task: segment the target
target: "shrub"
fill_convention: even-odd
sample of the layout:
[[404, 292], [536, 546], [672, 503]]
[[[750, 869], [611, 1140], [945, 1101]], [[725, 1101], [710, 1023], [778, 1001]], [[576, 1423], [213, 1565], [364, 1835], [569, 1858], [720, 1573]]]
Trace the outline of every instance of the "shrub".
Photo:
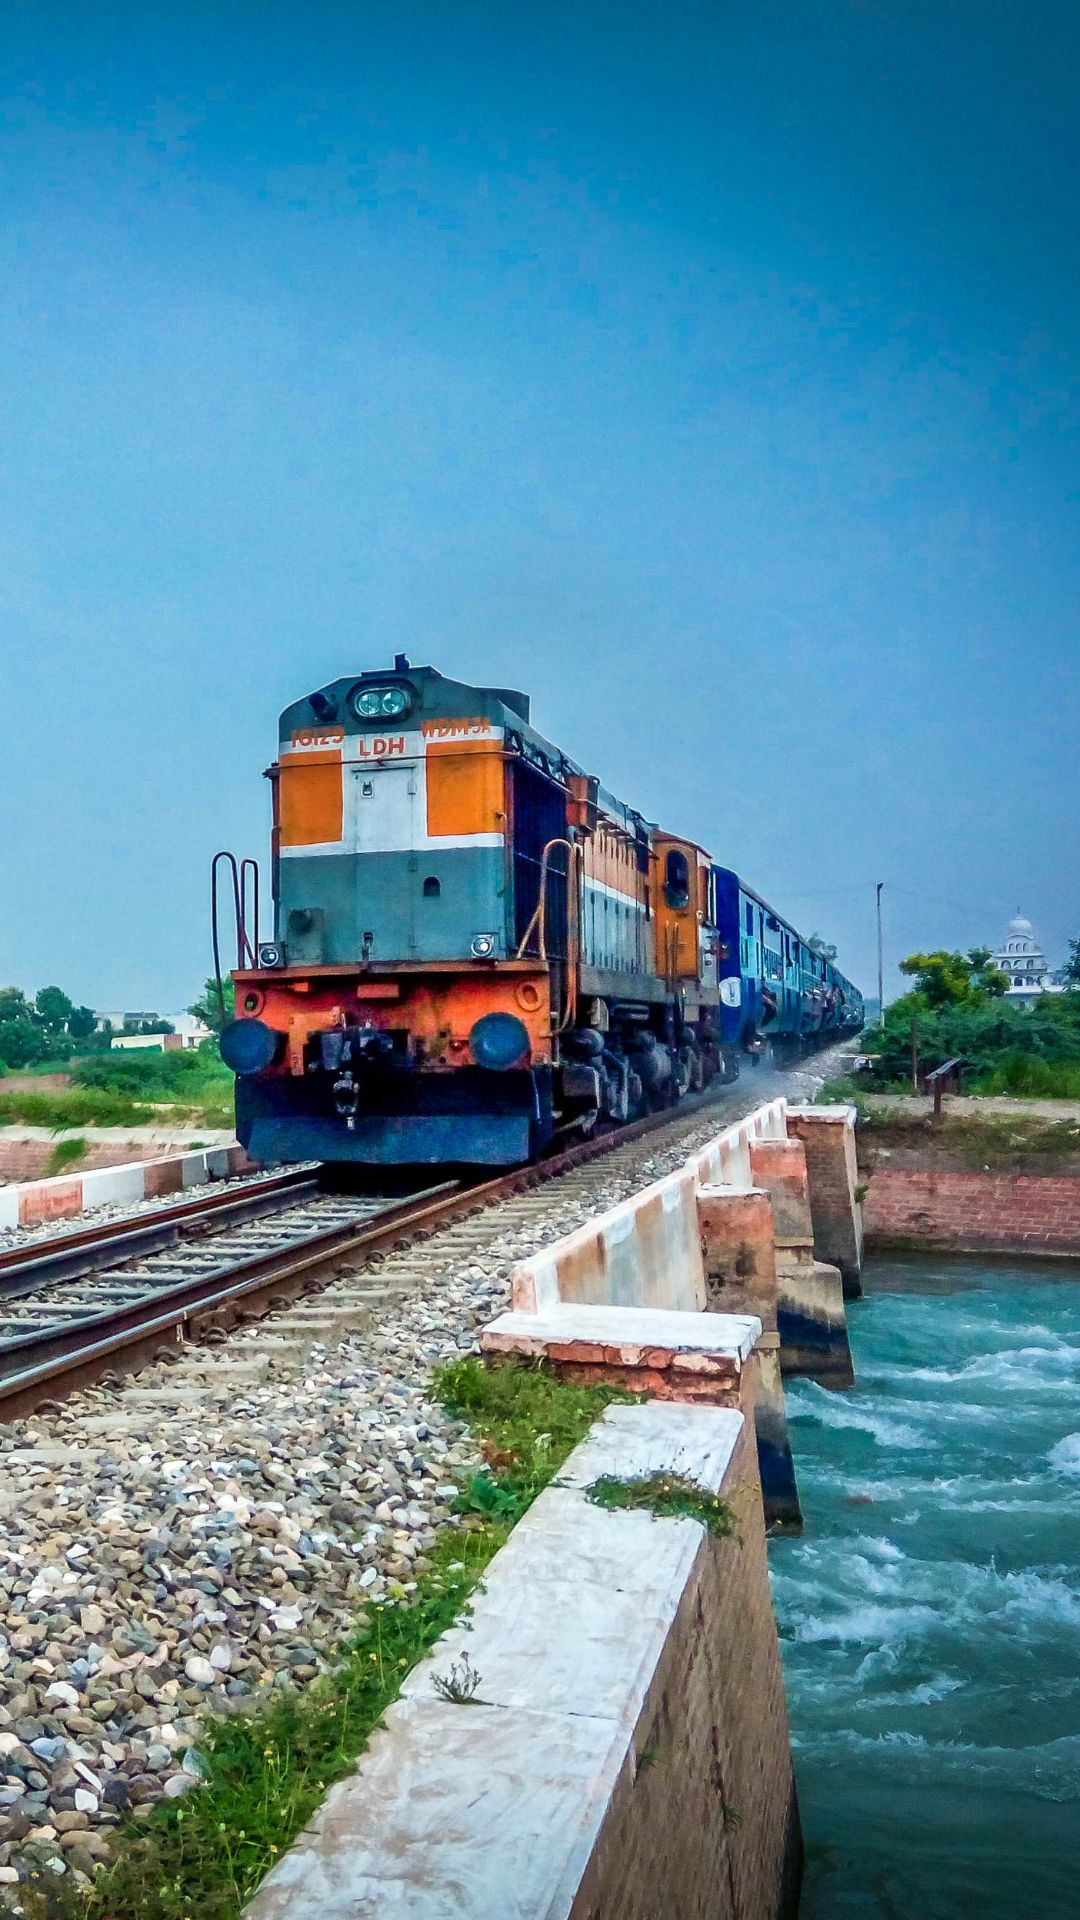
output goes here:
[[59, 1175], [80, 1163], [87, 1156], [88, 1148], [86, 1140], [80, 1136], [69, 1136], [57, 1141], [47, 1161], [45, 1169], [46, 1175]]
[[1080, 1100], [1080, 1059], [1074, 1062], [1050, 1060], [1012, 1048], [1005, 1053], [991, 1070], [980, 1077], [975, 1091], [988, 1095], [1010, 1095], [1029, 1098], [1051, 1098]]

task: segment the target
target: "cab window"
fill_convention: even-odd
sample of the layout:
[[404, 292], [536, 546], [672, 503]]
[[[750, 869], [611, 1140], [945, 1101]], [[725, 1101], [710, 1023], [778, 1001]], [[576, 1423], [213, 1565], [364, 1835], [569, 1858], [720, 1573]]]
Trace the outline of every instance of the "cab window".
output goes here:
[[686, 855], [678, 849], [672, 848], [667, 853], [665, 864], [664, 897], [667, 907], [674, 911], [682, 910], [690, 904], [690, 873]]

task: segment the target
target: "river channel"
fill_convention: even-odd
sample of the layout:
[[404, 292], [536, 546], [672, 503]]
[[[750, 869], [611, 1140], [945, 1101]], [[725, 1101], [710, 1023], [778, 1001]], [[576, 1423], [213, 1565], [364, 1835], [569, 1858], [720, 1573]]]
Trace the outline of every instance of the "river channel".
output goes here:
[[801, 1920], [1075, 1920], [1080, 1911], [1080, 1269], [967, 1261], [896, 1263], [878, 1259], [867, 1266], [865, 1299], [848, 1308], [858, 1388], [838, 1395], [807, 1382], [788, 1383], [788, 1408], [806, 1528], [803, 1539], [775, 1541], [770, 1551], [807, 1855]]

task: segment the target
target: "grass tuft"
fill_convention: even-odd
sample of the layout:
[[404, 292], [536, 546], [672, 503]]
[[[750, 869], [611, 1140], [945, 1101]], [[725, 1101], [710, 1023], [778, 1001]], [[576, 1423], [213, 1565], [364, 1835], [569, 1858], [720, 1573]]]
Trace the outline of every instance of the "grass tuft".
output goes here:
[[45, 1171], [47, 1175], [58, 1175], [79, 1164], [85, 1159], [88, 1149], [87, 1141], [80, 1136], [70, 1136], [57, 1141], [46, 1160]]
[[645, 1510], [657, 1517], [688, 1517], [699, 1521], [714, 1538], [731, 1537], [735, 1531], [734, 1518], [729, 1503], [686, 1476], [670, 1471], [660, 1471], [649, 1475], [626, 1479], [614, 1476], [602, 1476], [587, 1489], [587, 1496], [592, 1503], [610, 1510]]

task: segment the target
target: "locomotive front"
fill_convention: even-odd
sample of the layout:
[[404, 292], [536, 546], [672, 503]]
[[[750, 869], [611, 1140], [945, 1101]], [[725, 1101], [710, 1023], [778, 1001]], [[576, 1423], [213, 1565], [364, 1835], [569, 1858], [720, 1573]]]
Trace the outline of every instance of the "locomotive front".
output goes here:
[[235, 972], [236, 1018], [222, 1033], [221, 1053], [236, 1075], [239, 1140], [260, 1161], [303, 1158], [376, 1163], [521, 1163], [542, 1145], [551, 1125], [552, 979], [542, 942], [521, 938], [514, 911], [513, 783], [508, 765], [553, 753], [529, 731], [529, 701], [518, 692], [468, 687], [398, 657], [392, 671], [339, 680], [287, 709], [281, 718], [278, 759], [269, 771], [275, 797], [272, 858], [275, 938], [258, 948], [258, 966]]

